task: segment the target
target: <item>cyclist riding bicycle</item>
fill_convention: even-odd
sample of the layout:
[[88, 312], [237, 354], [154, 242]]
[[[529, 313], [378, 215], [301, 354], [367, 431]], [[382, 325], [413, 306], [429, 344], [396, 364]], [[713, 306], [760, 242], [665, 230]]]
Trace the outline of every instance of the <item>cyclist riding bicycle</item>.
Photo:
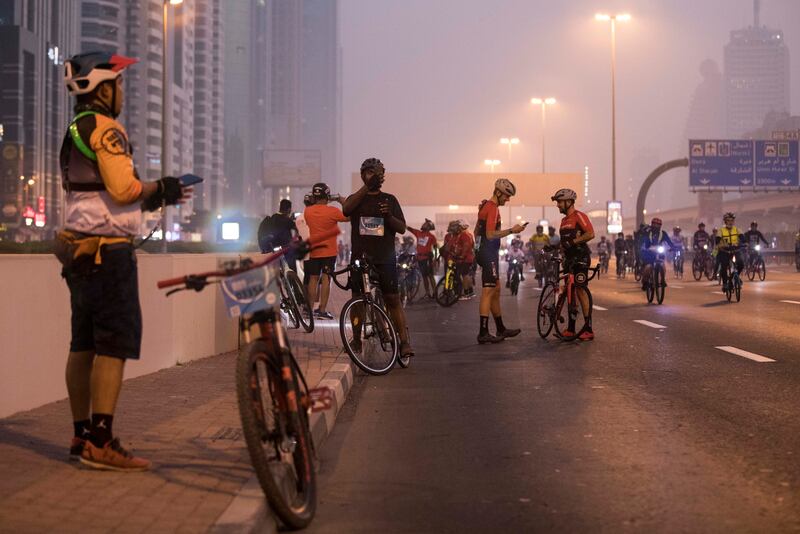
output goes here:
[[662, 220], [659, 218], [653, 218], [649, 228], [642, 236], [640, 248], [640, 256], [643, 267], [642, 284], [642, 290], [646, 290], [649, 282], [652, 269], [657, 257], [658, 252], [650, 249], [665, 244], [670, 250], [674, 246], [667, 233], [662, 230]]
[[635, 262], [641, 264], [641, 257], [640, 253], [642, 241], [643, 237], [648, 230], [647, 224], [641, 223], [638, 230], [634, 231], [634, 258]]
[[535, 279], [540, 279], [542, 275], [543, 269], [542, 261], [544, 248], [552, 243], [549, 236], [543, 232], [543, 225], [537, 225], [535, 234], [529, 238], [528, 244], [536, 273]]
[[673, 244], [672, 256], [674, 262], [678, 254], [683, 255], [685, 251], [686, 247], [686, 238], [681, 234], [682, 230], [678, 225], [673, 228], [673, 233], [671, 237], [671, 240]]
[[711, 250], [711, 254], [713, 258], [713, 275], [712, 280], [717, 280], [719, 271], [719, 266], [718, 247], [720, 242], [720, 238], [718, 233], [718, 229], [714, 227], [710, 236], [709, 237], [709, 246]]
[[[524, 280], [523, 271], [523, 265], [526, 259], [524, 250], [523, 249], [523, 241], [518, 238], [513, 238], [511, 245], [506, 254], [506, 261], [508, 262], [506, 288], [510, 287], [510, 283], [511, 277], [515, 268], [519, 271], [520, 281]], [[513, 260], [517, 261], [516, 267], [514, 267], [512, 262]]]
[[[517, 224], [508, 229], [502, 229], [499, 207], [505, 205], [516, 192], [516, 187], [507, 179], [501, 178], [495, 181], [492, 198], [482, 203], [478, 215], [475, 236], [478, 247], [477, 261], [482, 271], [482, 292], [479, 306], [480, 322], [480, 328], [477, 338], [478, 344], [502, 342], [505, 338], [517, 336], [521, 331], [517, 329], [506, 328], [503, 323], [500, 302], [499, 269], [499, 254], [501, 243], [501, 239], [513, 234], [520, 234], [526, 226]], [[489, 332], [488, 321], [490, 312], [494, 318], [498, 335], [492, 336]]]
[[709, 245], [710, 240], [710, 236], [705, 230], [705, 225], [702, 221], [698, 225], [698, 230], [693, 234], [692, 243], [693, 249], [695, 252], [708, 251], [705, 246]]
[[600, 263], [603, 265], [605, 265], [610, 255], [611, 250], [610, 243], [605, 236], [601, 236], [600, 240], [597, 244], [597, 251]]
[[64, 137], [60, 154], [62, 185], [65, 190], [65, 223], [56, 240], [56, 255], [64, 266], [61, 273], [69, 288], [71, 311], [71, 338], [65, 373], [74, 432], [70, 448], [70, 457], [94, 468], [121, 471], [142, 471], [150, 468], [150, 461], [134, 456], [122, 447], [112, 428], [126, 360], [139, 360], [142, 335], [142, 318], [139, 296], [136, 256], [132, 240], [140, 233], [143, 210], [151, 211], [183, 201], [192, 190], [182, 188], [179, 178], [164, 177], [155, 182], [141, 182], [134, 166], [131, 146], [124, 128], [118, 120], [124, 101], [123, 71], [139, 60], [104, 52], [90, 52], [74, 56], [65, 62], [65, 83], [71, 96], [76, 98], [75, 115]]
[[[625, 254], [627, 247], [624, 234], [623, 232], [619, 232], [614, 242], [613, 247], [616, 261], [617, 265], [623, 264]], [[624, 268], [624, 265], [621, 266]]]
[[[560, 213], [565, 215], [561, 222], [560, 229], [560, 243], [565, 256], [564, 263], [564, 272], [575, 274], [583, 273], [587, 277], [591, 258], [591, 254], [588, 244], [595, 236], [591, 222], [586, 214], [575, 209], [574, 205], [577, 198], [576, 191], [569, 189], [560, 189], [550, 199], [556, 202]], [[591, 310], [588, 299], [585, 293], [581, 291], [578, 296], [585, 322], [585, 329], [577, 339], [584, 341], [594, 340], [591, 318]], [[568, 336], [573, 336], [575, 332], [575, 320], [571, 317], [565, 333]]]
[[727, 287], [728, 279], [728, 269], [731, 259], [735, 257], [736, 267], [736, 271], [740, 275], [745, 265], [742, 256], [741, 249], [745, 242], [744, 237], [736, 226], [734, 226], [735, 216], [732, 212], [726, 212], [723, 217], [724, 226], [719, 230], [719, 241], [717, 247], [717, 255], [723, 287]]
[[760, 254], [756, 247], [762, 242], [769, 248], [769, 244], [762, 234], [758, 229], [758, 225], [756, 221], [752, 221], [750, 224], [750, 230], [744, 234], [744, 240], [748, 247], [748, 261], [752, 260], [755, 257], [759, 256]]

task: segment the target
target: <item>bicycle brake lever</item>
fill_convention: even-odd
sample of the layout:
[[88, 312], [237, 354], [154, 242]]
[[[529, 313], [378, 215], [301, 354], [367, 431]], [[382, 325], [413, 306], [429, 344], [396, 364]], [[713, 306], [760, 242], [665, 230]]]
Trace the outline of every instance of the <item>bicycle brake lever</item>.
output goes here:
[[208, 283], [205, 278], [192, 276], [191, 275], [186, 278], [185, 289], [192, 289], [198, 292], [202, 290]]
[[187, 287], [183, 287], [179, 288], [173, 289], [167, 292], [165, 296], [168, 297], [177, 292], [182, 291], [187, 289]]

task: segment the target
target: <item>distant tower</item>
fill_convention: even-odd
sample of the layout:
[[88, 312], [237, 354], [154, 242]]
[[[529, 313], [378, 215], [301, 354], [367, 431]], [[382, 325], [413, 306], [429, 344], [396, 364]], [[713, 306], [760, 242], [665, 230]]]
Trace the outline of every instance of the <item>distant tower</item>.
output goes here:
[[789, 51], [784, 42], [783, 31], [760, 25], [760, 0], [754, 0], [754, 26], [732, 31], [729, 42], [724, 49], [724, 71], [727, 136], [738, 137], [749, 131], [759, 128], [763, 123], [765, 115], [770, 112], [788, 112], [790, 101], [790, 82]]

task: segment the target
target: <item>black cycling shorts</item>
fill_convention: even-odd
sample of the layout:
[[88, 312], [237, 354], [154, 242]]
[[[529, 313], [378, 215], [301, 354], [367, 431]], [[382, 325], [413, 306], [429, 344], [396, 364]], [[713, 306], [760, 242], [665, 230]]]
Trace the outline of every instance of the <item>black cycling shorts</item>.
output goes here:
[[477, 262], [482, 271], [482, 287], [496, 287], [499, 279], [499, 251], [493, 251], [479, 250], [477, 257]]
[[568, 250], [565, 254], [564, 263], [564, 271], [573, 274], [583, 273], [588, 275], [589, 266], [591, 261], [591, 253], [587, 250], [582, 250], [572, 251]]
[[311, 258], [304, 262], [304, 268], [307, 276], [318, 276], [322, 273], [330, 274], [335, 270], [336, 258], [335, 256], [327, 257]]
[[142, 320], [138, 289], [138, 270], [133, 246], [124, 244], [104, 246], [101, 252], [102, 263], [82, 272], [63, 272], [70, 292], [72, 337], [69, 351], [76, 352], [93, 351], [98, 355], [127, 359], [138, 359], [140, 354], [142, 331]]
[[433, 274], [433, 261], [430, 259], [418, 259], [418, 266], [420, 271], [423, 276], [429, 276]]
[[[378, 285], [384, 295], [399, 294], [397, 263], [392, 263], [390, 264], [372, 264], [373, 278], [377, 278]], [[352, 292], [354, 296], [360, 294], [359, 287], [353, 286]]]

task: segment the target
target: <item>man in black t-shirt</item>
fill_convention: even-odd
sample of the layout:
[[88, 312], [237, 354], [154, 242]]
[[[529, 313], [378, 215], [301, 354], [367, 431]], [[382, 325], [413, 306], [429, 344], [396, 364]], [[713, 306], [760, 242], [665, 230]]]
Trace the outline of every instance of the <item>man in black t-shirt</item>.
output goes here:
[[[275, 247], [282, 247], [288, 245], [294, 237], [298, 235], [298, 230], [292, 214], [292, 202], [288, 199], [281, 199], [279, 206], [279, 212], [265, 218], [261, 223], [258, 230], [258, 239], [260, 248], [263, 253], [271, 252]], [[291, 249], [285, 256], [289, 268], [296, 271], [296, 257]]]
[[406, 225], [403, 213], [396, 196], [380, 191], [385, 178], [385, 168], [381, 161], [376, 158], [369, 158], [363, 162], [360, 169], [363, 186], [347, 198], [343, 205], [343, 214], [349, 218], [351, 226], [352, 260], [364, 257], [372, 264], [378, 275], [380, 286], [391, 318], [401, 339], [400, 352], [402, 357], [413, 356], [414, 352], [411, 346], [404, 313], [399, 296], [396, 258], [394, 244], [396, 235], [405, 233]]

